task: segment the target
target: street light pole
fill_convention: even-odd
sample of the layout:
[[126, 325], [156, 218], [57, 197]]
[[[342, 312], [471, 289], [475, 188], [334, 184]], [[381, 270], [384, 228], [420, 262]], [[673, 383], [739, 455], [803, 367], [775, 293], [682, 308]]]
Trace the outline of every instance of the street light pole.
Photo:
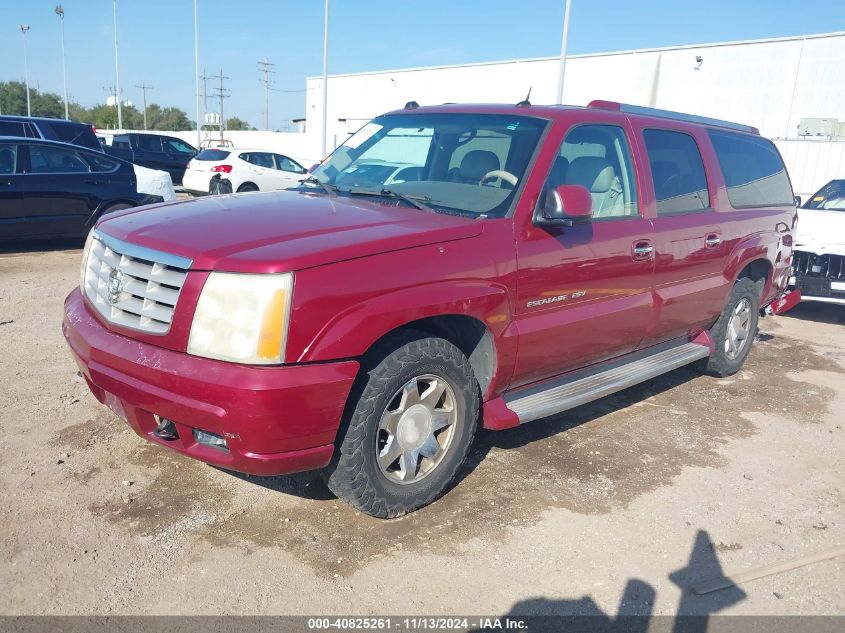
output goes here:
[[121, 91], [120, 87], [119, 74], [118, 38], [117, 29], [117, 0], [113, 0], [113, 18], [114, 40], [115, 66], [116, 83], [115, 88], [117, 106], [118, 120], [118, 129], [123, 130], [122, 121], [122, 111], [120, 95]]
[[323, 69], [322, 120], [322, 154], [321, 159], [326, 157], [327, 153], [327, 123], [328, 119], [327, 110], [327, 80], [328, 58], [328, 36], [329, 14], [329, 0], [325, 0], [324, 21], [323, 63]]
[[26, 97], [27, 103], [27, 116], [31, 116], [31, 109], [30, 92], [28, 68], [28, 56], [26, 34], [30, 30], [30, 26], [25, 24], [18, 25], [23, 35], [24, 46], [25, 68]]
[[561, 47], [559, 66], [559, 73], [557, 99], [557, 103], [563, 103], [563, 96], [565, 69], [569, 26], [571, 0], [566, 0], [563, 25]]
[[61, 43], [62, 61], [63, 83], [65, 119], [69, 119], [68, 91], [67, 88], [66, 63], [65, 52], [64, 21], [65, 12], [61, 5], [56, 5], [55, 12], [60, 18]]
[[200, 78], [199, 69], [199, 55], [198, 32], [198, 0], [193, 1], [194, 15], [195, 73], [195, 95], [196, 117], [196, 147], [199, 148], [201, 143], [201, 133], [200, 106], [200, 101], [199, 82]]

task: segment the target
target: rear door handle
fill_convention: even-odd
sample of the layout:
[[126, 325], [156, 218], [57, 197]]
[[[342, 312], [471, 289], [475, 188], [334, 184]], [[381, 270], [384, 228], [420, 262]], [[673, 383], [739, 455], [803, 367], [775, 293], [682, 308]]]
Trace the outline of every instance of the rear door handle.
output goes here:
[[708, 248], [714, 248], [720, 245], [722, 241], [720, 237], [716, 234], [708, 234], [705, 239], [705, 246]]
[[102, 181], [94, 179], [86, 179], [88, 180], [84, 180], [85, 184], [95, 185], [99, 185], [103, 184]]
[[636, 260], [645, 260], [649, 259], [653, 256], [654, 248], [653, 243], [649, 240], [638, 240], [632, 244], [632, 257]]

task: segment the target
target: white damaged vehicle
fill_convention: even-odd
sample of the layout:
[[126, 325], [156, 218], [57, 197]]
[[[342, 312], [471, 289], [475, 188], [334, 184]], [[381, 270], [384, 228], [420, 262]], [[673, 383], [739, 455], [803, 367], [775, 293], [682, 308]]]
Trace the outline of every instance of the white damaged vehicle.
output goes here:
[[829, 181], [798, 210], [798, 225], [793, 254], [794, 275], [790, 283], [801, 290], [801, 300], [845, 304], [845, 178]]
[[144, 194], [161, 197], [164, 202], [176, 201], [176, 197], [174, 188], [170, 174], [166, 171], [156, 170], [133, 164], [133, 168], [136, 176], [137, 183], [136, 187], [138, 192]]

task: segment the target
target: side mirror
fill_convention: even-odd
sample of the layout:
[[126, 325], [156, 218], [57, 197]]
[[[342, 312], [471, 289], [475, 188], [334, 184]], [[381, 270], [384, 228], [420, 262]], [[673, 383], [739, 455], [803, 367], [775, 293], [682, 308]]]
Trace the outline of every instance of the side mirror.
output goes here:
[[795, 195], [797, 196], [794, 196], [794, 203], [796, 207], [801, 207], [802, 203], [802, 198], [803, 197]]
[[590, 220], [592, 213], [592, 198], [588, 189], [580, 185], [560, 185], [555, 189], [549, 190], [543, 203], [540, 213], [535, 222], [540, 226], [571, 226], [579, 222], [586, 222]]

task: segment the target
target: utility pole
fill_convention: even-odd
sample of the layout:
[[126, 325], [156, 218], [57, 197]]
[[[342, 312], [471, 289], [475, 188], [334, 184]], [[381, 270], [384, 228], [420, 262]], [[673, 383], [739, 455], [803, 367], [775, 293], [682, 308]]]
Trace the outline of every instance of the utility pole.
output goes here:
[[60, 4], [54, 8], [55, 13], [59, 16], [60, 20], [61, 43], [62, 63], [63, 85], [65, 120], [69, 119], [69, 110], [68, 99], [67, 80], [66, 67], [65, 48], [64, 25], [64, 20], [65, 12]]
[[119, 60], [118, 49], [117, 18], [117, 0], [113, 0], [113, 19], [115, 66], [115, 87], [117, 99], [118, 129], [122, 130], [122, 108], [120, 100]]
[[559, 61], [559, 75], [558, 84], [557, 103], [563, 103], [563, 97], [565, 70], [568, 38], [571, 0], [565, 0], [564, 18], [562, 32], [561, 49]]
[[219, 99], [220, 127], [220, 140], [223, 140], [225, 124], [224, 111], [224, 99], [230, 97], [230, 91], [224, 87], [224, 80], [229, 79], [229, 77], [223, 75], [223, 69], [221, 68], [219, 75], [213, 77], [219, 80], [219, 87], [215, 88], [216, 92], [214, 96]]
[[276, 65], [269, 62], [266, 56], [263, 60], [258, 62], [259, 69], [263, 74], [262, 82], [265, 89], [264, 125], [265, 130], [269, 132], [269, 99], [270, 87], [272, 83], [271, 75], [276, 73], [272, 69]]
[[195, 68], [195, 92], [196, 120], [196, 145], [198, 149], [201, 142], [201, 129], [202, 123], [200, 119], [199, 77], [199, 55], [198, 22], [198, 0], [194, 0], [193, 4], [194, 16], [194, 36]]
[[31, 116], [30, 88], [29, 84], [28, 63], [27, 38], [26, 37], [27, 33], [30, 29], [30, 26], [22, 23], [19, 27], [23, 35], [24, 46], [25, 68], [26, 95], [27, 105], [27, 116]]
[[328, 38], [329, 16], [329, 0], [325, 0], [324, 17], [324, 31], [323, 54], [323, 73], [322, 77], [323, 81], [322, 108], [322, 153], [321, 160], [325, 158], [327, 153], [327, 122], [328, 118], [327, 109], [327, 88], [328, 56]]
[[154, 86], [150, 86], [143, 84], [140, 85], [136, 85], [135, 87], [141, 89], [143, 94], [143, 118], [144, 130], [147, 131], [147, 105], [146, 90], [152, 90]]

